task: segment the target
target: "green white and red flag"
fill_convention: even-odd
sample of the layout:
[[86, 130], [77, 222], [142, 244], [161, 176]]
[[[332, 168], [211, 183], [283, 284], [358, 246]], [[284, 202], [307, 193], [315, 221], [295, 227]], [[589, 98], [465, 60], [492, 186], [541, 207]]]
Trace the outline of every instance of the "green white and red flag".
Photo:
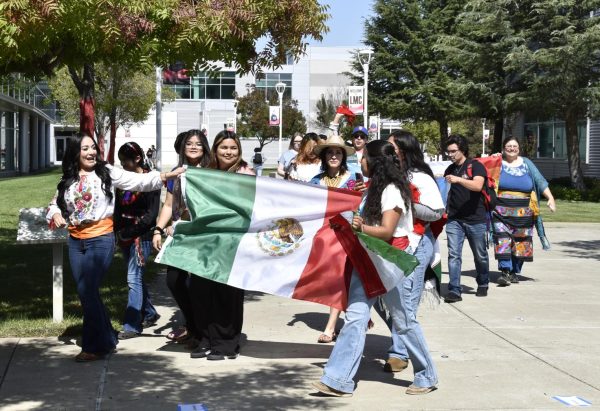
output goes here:
[[[181, 221], [176, 224], [174, 235], [167, 240], [157, 258], [157, 262], [173, 266], [203, 277], [243, 289], [314, 302], [341, 309], [347, 306], [348, 275], [353, 266], [358, 270], [368, 295], [373, 296], [385, 293], [399, 282], [403, 274], [411, 272], [417, 264], [416, 259], [384, 242], [375, 241], [377, 246], [366, 247], [376, 238], [360, 239], [351, 231], [348, 221], [360, 204], [361, 195], [357, 192], [252, 176], [206, 169], [190, 168], [182, 177], [182, 192], [191, 217], [190, 221]], [[358, 262], [359, 255], [369, 261]]]

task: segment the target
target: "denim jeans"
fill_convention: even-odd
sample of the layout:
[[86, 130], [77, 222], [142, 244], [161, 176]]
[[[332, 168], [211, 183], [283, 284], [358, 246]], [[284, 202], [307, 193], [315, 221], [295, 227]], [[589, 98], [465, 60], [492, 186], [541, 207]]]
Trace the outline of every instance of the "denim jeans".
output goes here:
[[[123, 328], [126, 331], [141, 333], [143, 328], [141, 323], [146, 319], [153, 319], [157, 313], [149, 298], [147, 287], [143, 279], [145, 267], [137, 265], [137, 260], [135, 242], [129, 246], [125, 247], [121, 247], [124, 257], [127, 262], [127, 281], [129, 290], [127, 307], [125, 313]], [[140, 245], [143, 257], [146, 263], [151, 252], [152, 245], [151, 241], [140, 241]]]
[[[355, 386], [353, 379], [358, 369], [364, 348], [366, 333], [370, 316], [370, 310], [376, 298], [368, 299], [358, 275], [354, 272], [351, 279], [348, 299], [349, 303], [345, 317], [345, 323], [338, 337], [325, 368], [321, 381], [330, 387], [348, 393], [353, 392]], [[408, 353], [415, 373], [414, 384], [420, 387], [428, 387], [437, 385], [437, 373], [428, 352], [428, 347], [423, 339], [415, 337], [414, 333], [421, 331], [416, 320], [412, 321], [409, 313], [412, 303], [404, 298], [402, 293], [393, 291], [385, 294], [384, 300], [390, 312], [395, 327], [399, 330], [401, 334], [410, 335], [408, 339], [415, 342], [415, 344], [407, 344]], [[403, 287], [404, 278], [396, 289]]]
[[446, 227], [446, 231], [448, 243], [448, 259], [449, 279], [448, 291], [460, 295], [462, 291], [460, 282], [462, 259], [462, 251], [465, 235], [468, 240], [469, 244], [474, 256], [474, 261], [477, 274], [476, 280], [479, 287], [489, 287], [489, 262], [486, 237], [487, 235], [487, 227], [486, 223], [468, 224], [458, 220], [448, 220]]
[[87, 239], [77, 239], [70, 236], [68, 240], [69, 257], [70, 265], [83, 311], [82, 350], [86, 352], [104, 354], [113, 350], [117, 343], [116, 332], [112, 327], [108, 313], [100, 297], [99, 287], [112, 261], [114, 253], [114, 235], [112, 233]]
[[521, 259], [517, 259], [514, 255], [513, 257], [512, 255], [510, 260], [498, 260], [498, 267], [500, 271], [505, 270], [507, 270], [512, 273], [519, 274], [521, 273], [522, 267], [525, 261]]
[[[422, 237], [414, 254], [418, 260], [419, 264], [412, 273], [403, 280], [400, 286], [390, 292], [401, 292], [401, 301], [406, 303], [407, 323], [407, 328], [411, 327], [414, 328], [414, 332], [398, 332], [390, 318], [386, 318], [386, 314], [379, 309], [379, 304], [375, 304], [375, 308], [378, 313], [386, 322], [391, 331], [392, 344], [388, 351], [388, 356], [402, 359], [406, 361], [409, 357], [407, 347], [408, 345], [412, 345], [417, 353], [420, 346], [426, 346], [421, 328], [416, 318], [424, 284], [424, 278], [426, 270], [430, 263], [433, 253], [433, 237], [430, 231], [426, 231], [428, 232]], [[427, 351], [424, 355], [428, 355]]]

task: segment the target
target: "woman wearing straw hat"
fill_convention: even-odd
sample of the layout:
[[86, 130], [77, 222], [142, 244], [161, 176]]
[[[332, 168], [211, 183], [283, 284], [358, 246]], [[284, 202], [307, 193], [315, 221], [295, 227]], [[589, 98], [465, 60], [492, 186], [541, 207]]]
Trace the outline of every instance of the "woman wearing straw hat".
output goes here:
[[[311, 183], [334, 188], [341, 188], [354, 189], [357, 183], [356, 176], [349, 172], [346, 161], [348, 156], [354, 154], [354, 148], [347, 146], [342, 138], [338, 135], [330, 135], [325, 142], [315, 146], [314, 153], [319, 156], [321, 163], [321, 173], [312, 178]], [[335, 330], [336, 324], [340, 314], [339, 310], [334, 308], [330, 308], [330, 315], [325, 329], [318, 339], [318, 343], [330, 343], [336, 340], [337, 334]]]

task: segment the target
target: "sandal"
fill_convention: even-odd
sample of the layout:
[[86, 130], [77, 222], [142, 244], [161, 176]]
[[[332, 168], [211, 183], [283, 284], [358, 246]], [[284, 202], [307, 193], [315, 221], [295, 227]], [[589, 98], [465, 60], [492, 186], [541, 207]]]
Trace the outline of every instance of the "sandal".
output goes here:
[[372, 329], [375, 325], [373, 321], [370, 319], [369, 318], [368, 325], [368, 330]]
[[333, 332], [332, 336], [330, 336], [324, 333], [322, 333], [319, 337], [317, 341], [319, 343], [331, 343], [336, 341], [337, 337], [337, 332]]
[[102, 359], [104, 356], [92, 353], [82, 351], [77, 355], [75, 357], [75, 361], [78, 362], [87, 362], [96, 361]]
[[184, 327], [180, 327], [180, 328], [172, 330], [166, 337], [166, 338], [174, 341], [178, 341], [181, 338], [187, 336], [187, 329]]

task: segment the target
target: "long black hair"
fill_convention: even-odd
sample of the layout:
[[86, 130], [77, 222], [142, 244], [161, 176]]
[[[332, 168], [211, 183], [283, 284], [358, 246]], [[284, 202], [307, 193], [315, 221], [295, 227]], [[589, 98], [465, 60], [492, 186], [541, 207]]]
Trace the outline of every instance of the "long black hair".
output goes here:
[[411, 191], [406, 173], [401, 166], [399, 159], [392, 144], [383, 140], [374, 140], [366, 144], [366, 158], [370, 180], [364, 211], [365, 222], [369, 225], [380, 224], [382, 219], [381, 202], [381, 197], [383, 192], [388, 185], [393, 184], [398, 188], [405, 203], [407, 211], [412, 206], [411, 197]]
[[204, 133], [200, 130], [196, 129], [191, 129], [184, 133], [180, 133], [177, 137], [177, 139], [181, 139], [179, 142], [179, 155], [178, 168], [187, 163], [187, 159], [185, 153], [186, 144], [192, 137], [196, 136], [199, 140], [203, 149], [203, 153], [199, 163], [200, 167], [204, 168], [208, 167], [210, 160], [210, 149], [209, 144], [207, 138]]
[[[70, 186], [79, 180], [81, 143], [85, 137], [91, 138], [96, 148], [98, 156], [99, 152], [97, 143], [94, 138], [84, 134], [78, 134], [77, 136], [69, 138], [62, 162], [62, 168], [63, 174], [60, 181], [57, 186], [58, 191], [57, 204], [61, 211], [63, 217], [68, 219], [68, 214], [67, 205], [65, 199], [65, 193]], [[113, 196], [111, 188], [112, 182], [109, 169], [106, 166], [106, 162], [97, 159], [94, 168], [95, 172], [102, 182], [101, 186], [104, 193], [111, 202]]]
[[140, 167], [146, 171], [150, 171], [151, 168], [147, 161], [145, 154], [141, 147], [135, 142], [127, 142], [120, 147], [118, 151], [118, 158], [121, 160], [125, 159], [134, 161], [138, 155], [141, 159], [135, 165]]
[[[425, 161], [424, 156], [419, 143], [412, 133], [406, 130], [396, 130], [390, 134], [393, 139], [400, 152], [401, 162], [408, 171], [416, 170], [424, 173], [435, 179], [434, 175], [430, 167]], [[404, 156], [402, 159], [402, 153]]]

